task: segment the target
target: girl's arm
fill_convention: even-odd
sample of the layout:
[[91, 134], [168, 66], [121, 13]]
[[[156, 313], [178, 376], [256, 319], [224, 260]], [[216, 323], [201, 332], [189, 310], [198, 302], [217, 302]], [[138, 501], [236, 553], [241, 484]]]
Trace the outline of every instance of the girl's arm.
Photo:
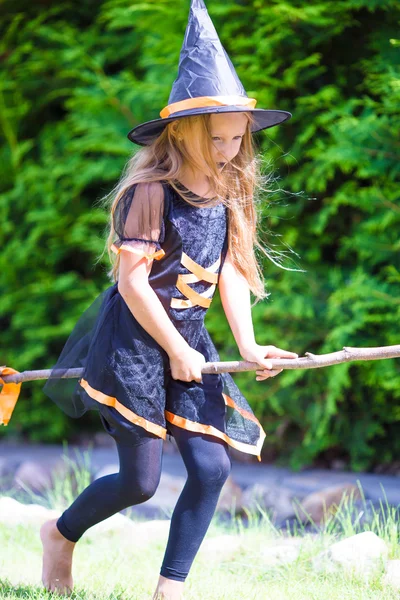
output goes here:
[[121, 251], [118, 286], [118, 290], [133, 315], [139, 323], [167, 353], [170, 359], [171, 373], [173, 379], [180, 379], [184, 381], [202, 381], [201, 369], [205, 362], [204, 356], [189, 345], [173, 324], [158, 297], [149, 283], [148, 278], [151, 268], [152, 260], [137, 255], [130, 252]]
[[271, 346], [264, 346], [256, 344], [251, 312], [250, 290], [246, 279], [235, 269], [228, 250], [220, 275], [218, 284], [222, 305], [242, 358], [251, 362], [255, 362], [262, 365], [265, 369], [256, 371], [256, 380], [262, 380], [279, 373], [283, 369], [272, 369], [272, 363], [265, 358], [297, 358], [299, 355]]
[[250, 292], [248, 284], [245, 278], [237, 271], [232, 262], [229, 250], [228, 250], [220, 276], [218, 286], [223, 307], [226, 316], [238, 347], [240, 353], [242, 357], [248, 347], [252, 347], [256, 343], [252, 320], [251, 309]]

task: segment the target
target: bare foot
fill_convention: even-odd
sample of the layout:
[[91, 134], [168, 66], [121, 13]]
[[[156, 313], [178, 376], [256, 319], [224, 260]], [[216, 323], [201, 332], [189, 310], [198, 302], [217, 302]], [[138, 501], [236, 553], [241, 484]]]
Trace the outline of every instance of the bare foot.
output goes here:
[[183, 595], [184, 582], [177, 581], [168, 579], [160, 575], [158, 583], [157, 588], [153, 596], [152, 600], [183, 600]]
[[72, 556], [75, 545], [75, 543], [68, 540], [61, 534], [56, 526], [57, 519], [53, 519], [44, 523], [40, 530], [40, 535], [43, 547], [43, 559], [42, 582], [46, 590], [60, 593], [67, 596], [71, 594], [73, 587], [73, 580], [71, 572], [72, 566]]

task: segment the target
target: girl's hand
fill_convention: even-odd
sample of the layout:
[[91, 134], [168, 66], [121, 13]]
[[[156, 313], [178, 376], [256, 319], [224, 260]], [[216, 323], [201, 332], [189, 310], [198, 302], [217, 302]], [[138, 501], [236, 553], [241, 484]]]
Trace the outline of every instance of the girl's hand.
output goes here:
[[241, 356], [244, 360], [256, 363], [266, 368], [256, 371], [256, 380], [261, 381], [271, 377], [273, 377], [280, 373], [284, 369], [272, 369], [272, 365], [270, 361], [266, 360], [267, 358], [298, 358], [297, 354], [280, 349], [272, 345], [266, 346], [255, 344], [254, 345], [242, 352], [241, 351]]
[[194, 380], [200, 383], [202, 382], [202, 375], [201, 370], [206, 362], [204, 355], [189, 346], [185, 351], [180, 353], [169, 356], [171, 371], [171, 375], [173, 379], [177, 379], [188, 382]]

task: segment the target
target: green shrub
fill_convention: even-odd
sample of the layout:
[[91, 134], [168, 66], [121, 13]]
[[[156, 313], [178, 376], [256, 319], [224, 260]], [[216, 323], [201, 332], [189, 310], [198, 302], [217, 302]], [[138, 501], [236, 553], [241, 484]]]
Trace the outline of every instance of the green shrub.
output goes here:
[[[292, 111], [292, 120], [259, 136], [260, 149], [272, 162], [278, 191], [265, 199], [264, 240], [277, 251], [286, 252], [283, 263], [290, 271], [264, 260], [265, 283], [272, 295], [253, 309], [257, 341], [299, 352], [325, 353], [347, 346], [379, 346], [395, 344], [400, 315], [399, 166], [400, 85], [398, 27], [400, 12], [398, 2], [361, 0], [307, 2], [210, 0], [207, 7], [248, 94], [258, 99], [258, 106]], [[0, 325], [2, 334], [0, 362], [21, 370], [51, 367], [80, 314], [107, 285], [107, 256], [101, 264], [93, 266], [103, 247], [106, 217], [95, 202], [112, 188], [133, 148], [125, 134], [135, 124], [156, 117], [166, 102], [177, 71], [178, 57], [187, 20], [188, 2], [114, 0], [78, 3], [67, 1], [36, 11], [34, 6], [19, 0], [1, 6], [0, 157], [1, 274]], [[266, 427], [268, 452], [297, 468], [319, 457], [343, 456], [357, 470], [393, 460], [400, 450], [400, 367], [395, 359], [342, 365], [319, 370], [285, 372], [275, 380], [255, 383], [254, 374], [243, 374], [235, 378]], [[44, 397], [39, 383], [25, 383], [13, 419], [0, 435], [26, 435], [33, 441], [56, 441], [85, 427], [96, 429], [99, 421], [91, 414], [74, 423]], [[206, 319], [223, 359], [239, 356], [217, 300]]]

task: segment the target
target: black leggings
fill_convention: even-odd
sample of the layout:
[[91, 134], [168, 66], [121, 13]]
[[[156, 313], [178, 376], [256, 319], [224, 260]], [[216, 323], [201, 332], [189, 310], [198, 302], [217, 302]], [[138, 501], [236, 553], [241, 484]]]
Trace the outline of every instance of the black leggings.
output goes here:
[[[173, 512], [167, 546], [160, 573], [166, 578], [178, 581], [185, 581], [193, 561], [206, 533], [214, 513], [221, 490], [230, 472], [231, 464], [226, 443], [214, 437], [190, 432], [172, 425], [169, 425], [185, 464], [188, 475], [186, 483]], [[161, 472], [162, 440], [138, 427], [138, 434], [143, 438], [140, 444], [130, 445], [123, 441], [116, 439], [120, 465], [119, 473], [101, 477], [90, 484], [61, 516], [57, 522], [57, 526], [62, 535], [69, 540], [75, 542], [93, 525], [130, 506], [142, 503], [153, 496], [159, 484]]]

